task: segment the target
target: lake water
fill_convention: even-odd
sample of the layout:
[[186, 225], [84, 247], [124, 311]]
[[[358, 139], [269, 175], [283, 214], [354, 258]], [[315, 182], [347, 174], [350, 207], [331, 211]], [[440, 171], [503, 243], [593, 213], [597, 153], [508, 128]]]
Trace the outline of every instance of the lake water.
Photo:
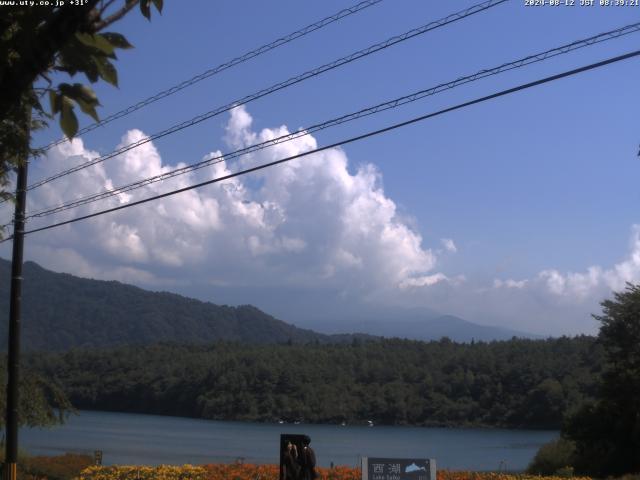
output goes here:
[[34, 455], [55, 455], [69, 452], [93, 454], [94, 450], [103, 450], [103, 464], [197, 464], [231, 462], [241, 458], [248, 463], [277, 463], [279, 456], [279, 434], [284, 433], [304, 433], [310, 436], [320, 466], [328, 466], [332, 462], [337, 465], [359, 465], [360, 456], [435, 458], [438, 468], [478, 470], [523, 470], [535, 454], [539, 446], [557, 437], [557, 431], [543, 431], [488, 429], [448, 429], [415, 427], [266, 424], [215, 421], [148, 415], [81, 411], [79, 415], [70, 417], [65, 425], [51, 429], [21, 429], [19, 439], [20, 447]]

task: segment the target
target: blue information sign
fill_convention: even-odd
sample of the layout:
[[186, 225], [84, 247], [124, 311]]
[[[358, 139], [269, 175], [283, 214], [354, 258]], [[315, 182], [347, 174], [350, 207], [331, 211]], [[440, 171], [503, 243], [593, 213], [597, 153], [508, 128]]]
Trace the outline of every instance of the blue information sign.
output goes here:
[[436, 464], [435, 459], [393, 458], [362, 457], [362, 480], [436, 480]]

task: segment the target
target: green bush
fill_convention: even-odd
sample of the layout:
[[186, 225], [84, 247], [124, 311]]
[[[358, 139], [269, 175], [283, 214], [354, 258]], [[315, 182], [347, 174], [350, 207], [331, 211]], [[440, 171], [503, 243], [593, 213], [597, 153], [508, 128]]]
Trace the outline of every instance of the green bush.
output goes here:
[[548, 443], [542, 446], [538, 451], [527, 469], [527, 473], [538, 475], [548, 475], [571, 476], [573, 471], [572, 467], [572, 459], [575, 452], [575, 445], [572, 441], [562, 438]]

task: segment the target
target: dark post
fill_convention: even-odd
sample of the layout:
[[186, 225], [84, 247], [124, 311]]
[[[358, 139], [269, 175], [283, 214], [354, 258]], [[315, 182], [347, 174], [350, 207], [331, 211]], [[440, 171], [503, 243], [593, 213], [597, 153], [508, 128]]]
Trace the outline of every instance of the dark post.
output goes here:
[[8, 346], [8, 372], [6, 412], [6, 433], [5, 480], [16, 480], [17, 476], [18, 428], [18, 394], [19, 372], [20, 334], [22, 274], [24, 235], [24, 222], [26, 202], [27, 174], [28, 166], [26, 157], [21, 165], [17, 169], [16, 202], [15, 206], [11, 280], [10, 307]]

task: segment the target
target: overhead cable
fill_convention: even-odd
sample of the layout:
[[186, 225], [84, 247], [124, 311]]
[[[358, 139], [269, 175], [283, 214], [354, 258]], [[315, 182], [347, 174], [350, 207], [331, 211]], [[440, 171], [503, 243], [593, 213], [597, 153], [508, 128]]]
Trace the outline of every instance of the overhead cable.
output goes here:
[[[314, 23], [259, 47], [231, 60], [205, 71], [141, 101], [106, 117], [102, 120], [91, 124], [79, 130], [75, 136], [80, 136], [143, 108], [157, 101], [172, 95], [201, 81], [277, 48], [349, 16], [381, 2], [383, 0], [365, 0]], [[66, 138], [62, 138], [40, 148], [45, 151], [69, 140]]]
[[[438, 116], [520, 91], [544, 84], [635, 57], [640, 55], [640, 49], [632, 52], [550, 76], [514, 87], [434, 112], [417, 117], [376, 130], [295, 155], [249, 168], [223, 176], [137, 201], [104, 210], [72, 219], [25, 231], [25, 235], [47, 230], [92, 218], [164, 198], [212, 184], [217, 183], [293, 160], [341, 146], [375, 136]], [[9, 237], [1, 242], [7, 241], [13, 237]]]
[[435, 29], [489, 9], [510, 0], [488, 0], [447, 16], [381, 42], [286, 80], [200, 115], [135, 142], [123, 146], [109, 153], [58, 173], [29, 185], [28, 190], [34, 189], [60, 178], [97, 164], [147, 143], [193, 126], [230, 110], [235, 107], [243, 105], [303, 81], [344, 65]]
[[640, 31], [640, 22], [638, 22], [541, 52], [531, 55], [488, 69], [484, 69], [472, 74], [400, 97], [305, 128], [295, 132], [284, 135], [230, 152], [214, 156], [193, 164], [178, 168], [124, 185], [70, 201], [57, 206], [48, 207], [27, 215], [27, 219], [47, 216], [108, 198], [207, 167], [273, 146], [293, 140], [325, 129], [410, 103], [471, 82], [519, 68], [579, 49], [636, 32]]

